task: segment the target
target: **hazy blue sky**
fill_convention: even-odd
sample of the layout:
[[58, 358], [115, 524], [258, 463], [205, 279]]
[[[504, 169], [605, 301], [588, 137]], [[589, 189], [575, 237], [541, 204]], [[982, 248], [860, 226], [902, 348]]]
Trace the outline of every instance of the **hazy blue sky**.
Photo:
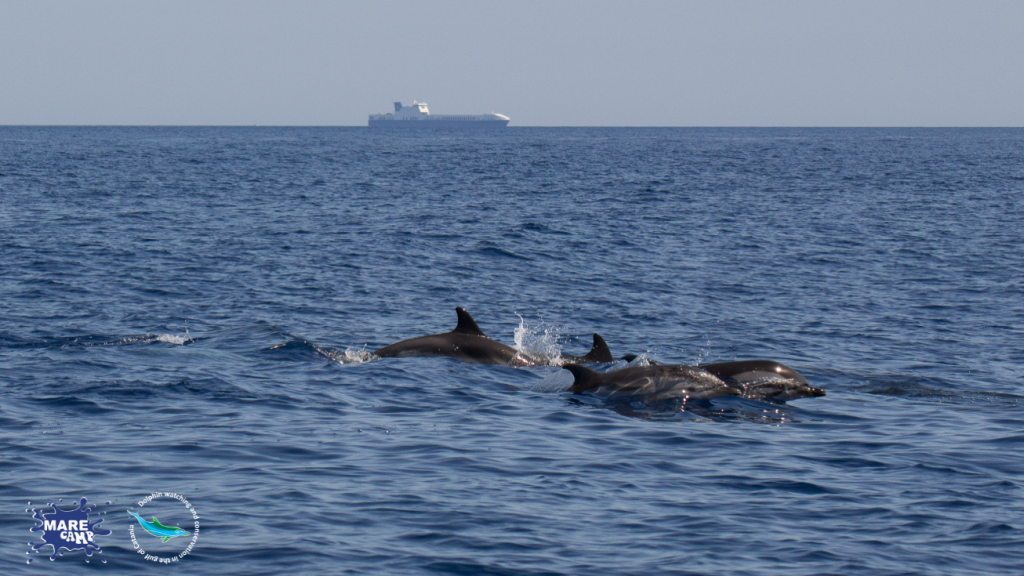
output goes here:
[[500, 112], [512, 117], [512, 125], [751, 126], [1024, 126], [1024, 1], [639, 1], [393, 1], [29, 0], [0, 0], [0, 124], [366, 125], [367, 113], [390, 110], [392, 101], [426, 101], [434, 113]]

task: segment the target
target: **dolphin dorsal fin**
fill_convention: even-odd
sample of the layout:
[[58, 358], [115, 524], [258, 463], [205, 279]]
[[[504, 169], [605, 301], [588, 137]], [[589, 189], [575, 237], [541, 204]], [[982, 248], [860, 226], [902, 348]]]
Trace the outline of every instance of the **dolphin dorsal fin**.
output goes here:
[[456, 328], [451, 332], [462, 334], [486, 337], [486, 336], [469, 313], [463, 308], [457, 306], [456, 310], [458, 318], [458, 322]]
[[572, 393], [580, 393], [590, 389], [596, 387], [600, 381], [601, 373], [577, 364], [572, 363], [563, 365], [562, 368], [571, 372], [574, 378], [574, 382], [570, 390]]
[[590, 351], [584, 357], [580, 359], [580, 363], [596, 363], [613, 362], [614, 360], [607, 344], [599, 334], [593, 333], [593, 345]]

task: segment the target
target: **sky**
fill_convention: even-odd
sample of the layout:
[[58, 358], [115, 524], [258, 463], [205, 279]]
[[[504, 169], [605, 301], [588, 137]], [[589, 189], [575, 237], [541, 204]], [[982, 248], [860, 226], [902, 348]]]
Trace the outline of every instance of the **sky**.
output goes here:
[[1024, 0], [885, 0], [542, 1], [100, 0], [0, 0], [0, 125], [283, 125], [366, 126], [368, 113], [393, 110], [392, 101], [427, 102], [432, 113], [465, 114], [499, 112], [511, 117], [513, 126], [1024, 126]]

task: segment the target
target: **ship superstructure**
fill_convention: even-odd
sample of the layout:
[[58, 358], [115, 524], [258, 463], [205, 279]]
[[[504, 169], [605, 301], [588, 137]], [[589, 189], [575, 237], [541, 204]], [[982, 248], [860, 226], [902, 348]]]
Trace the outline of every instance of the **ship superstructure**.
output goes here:
[[474, 129], [501, 128], [507, 126], [510, 120], [507, 116], [495, 113], [476, 115], [431, 115], [426, 103], [413, 101], [413, 105], [405, 106], [400, 102], [394, 102], [395, 111], [391, 113], [369, 114], [369, 127], [400, 128], [470, 128]]

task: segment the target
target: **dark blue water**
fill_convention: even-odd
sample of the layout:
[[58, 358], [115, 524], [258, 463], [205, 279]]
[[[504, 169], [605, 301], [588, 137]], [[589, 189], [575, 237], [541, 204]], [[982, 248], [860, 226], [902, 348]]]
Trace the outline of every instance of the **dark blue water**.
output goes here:
[[[1024, 224], [1024, 130], [770, 129], [509, 129], [497, 134], [389, 134], [358, 128], [5, 128], [0, 128], [0, 568], [4, 574], [68, 573], [309, 574], [1009, 574], [1024, 565]], [[653, 360], [693, 363], [767, 357], [791, 366], [829, 394], [779, 405], [733, 398], [671, 410], [605, 404], [564, 391], [572, 377], [556, 367], [479, 366], [444, 358], [351, 361], [394, 341], [453, 328], [456, 306], [466, 306], [489, 336], [511, 345], [582, 354], [596, 330], [617, 354], [644, 353]], [[168, 567], [147, 561], [133, 549], [128, 510], [152, 492], [176, 492], [192, 503], [203, 524], [192, 552]], [[95, 537], [103, 552], [31, 553], [33, 510], [72, 509], [85, 496], [112, 535]], [[164, 497], [160, 522], [190, 524], [184, 508]], [[178, 543], [137, 535], [156, 556]]]

